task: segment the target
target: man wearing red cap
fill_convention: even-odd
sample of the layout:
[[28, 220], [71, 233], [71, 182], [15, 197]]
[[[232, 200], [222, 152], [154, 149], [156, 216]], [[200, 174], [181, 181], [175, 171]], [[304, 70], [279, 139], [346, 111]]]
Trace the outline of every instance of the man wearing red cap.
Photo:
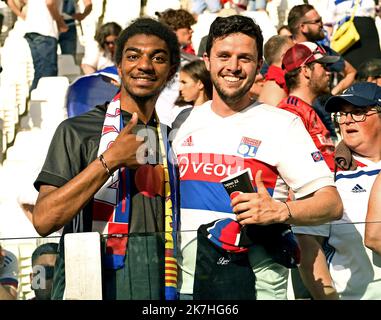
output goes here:
[[[323, 41], [325, 37], [322, 18], [313, 6], [309, 4], [302, 4], [293, 7], [290, 11], [288, 17], [288, 26], [292, 34], [292, 37], [295, 43], [299, 43], [307, 41], [314, 42], [319, 42]], [[340, 57], [338, 61], [330, 65], [329, 70], [334, 73], [338, 83], [331, 82], [331, 88], [329, 93], [320, 97], [314, 101], [313, 106], [327, 128], [330, 131], [331, 137], [337, 139], [334, 125], [330, 117], [330, 114], [325, 111], [323, 106], [325, 101], [331, 94], [335, 95], [340, 93], [351, 85], [355, 81], [356, 70], [349, 62], [345, 60], [336, 52], [326, 45], [322, 45], [327, 52], [331, 55], [336, 55]]]
[[327, 55], [323, 48], [312, 42], [303, 42], [295, 45], [286, 52], [283, 58], [282, 63], [283, 68], [286, 72], [285, 76], [286, 84], [290, 94], [279, 103], [278, 107], [294, 113], [300, 117], [311, 136], [315, 144], [323, 155], [332, 172], [334, 168], [333, 159], [334, 144], [327, 129], [312, 107], [312, 103], [318, 96], [329, 92], [329, 77], [330, 73], [327, 69], [327, 65], [338, 61], [340, 57]]
[[[324, 49], [312, 42], [302, 42], [295, 45], [286, 52], [282, 61], [282, 67], [286, 70], [285, 79], [290, 95], [281, 101], [278, 107], [294, 113], [300, 117], [318, 149], [322, 154], [326, 162], [332, 171], [334, 170], [334, 149], [335, 147], [328, 130], [313, 108], [311, 103], [320, 95], [329, 93], [329, 77], [330, 73], [327, 69], [327, 65], [338, 61], [340, 57], [327, 55]], [[325, 257], [321, 248], [321, 244], [325, 238], [319, 234], [320, 226], [309, 228], [315, 232], [310, 235], [304, 234], [304, 228], [294, 228], [295, 233], [302, 232], [296, 235], [301, 248], [301, 258], [299, 270], [304, 281], [310, 274], [307, 270], [314, 263], [321, 262], [321, 265], [326, 266]], [[327, 268], [321, 274], [322, 283], [327, 290], [327, 296], [333, 297], [337, 297], [332, 285], [331, 277]], [[320, 298], [319, 294], [314, 292], [314, 287], [308, 288], [314, 298]], [[294, 290], [297, 298], [305, 293], [299, 293], [300, 289], [296, 288]], [[294, 280], [294, 285], [298, 285], [300, 281]], [[299, 278], [298, 275], [293, 273], [293, 277]], [[311, 281], [305, 281], [307, 284]]]

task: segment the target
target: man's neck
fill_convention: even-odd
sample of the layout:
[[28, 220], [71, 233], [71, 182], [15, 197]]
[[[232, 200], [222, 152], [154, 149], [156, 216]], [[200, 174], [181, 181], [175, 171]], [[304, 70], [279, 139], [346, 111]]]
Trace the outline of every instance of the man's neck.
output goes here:
[[309, 41], [303, 34], [298, 34], [294, 36], [293, 39], [294, 43], [299, 43]]
[[211, 106], [212, 111], [216, 113], [218, 115], [222, 117], [228, 117], [237, 113], [245, 109], [254, 102], [251, 98], [247, 95], [242, 99], [238, 102], [229, 104], [224, 101], [217, 95], [213, 97], [213, 98]]
[[121, 94], [121, 109], [130, 113], [136, 112], [138, 116], [139, 120], [146, 124], [149, 122], [153, 115], [155, 109], [155, 105], [158, 97], [153, 97], [147, 100], [144, 100], [138, 101], [130, 96]]
[[317, 95], [309, 91], [302, 88], [298, 88], [291, 91], [290, 90], [290, 95], [294, 96], [302, 100], [310, 105], [312, 105], [313, 101], [316, 99]]

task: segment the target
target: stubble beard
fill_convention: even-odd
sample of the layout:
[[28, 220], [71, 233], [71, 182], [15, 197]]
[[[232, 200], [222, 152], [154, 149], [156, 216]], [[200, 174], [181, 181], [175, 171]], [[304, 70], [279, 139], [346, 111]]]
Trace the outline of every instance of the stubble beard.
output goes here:
[[217, 79], [212, 79], [213, 85], [217, 92], [219, 96], [227, 105], [231, 106], [239, 102], [246, 95], [247, 95], [250, 89], [254, 83], [255, 78], [253, 78], [251, 82], [251, 79], [247, 79], [250, 80], [242, 87], [231, 93], [226, 92], [218, 83]]
[[125, 90], [128, 94], [137, 104], [142, 105], [146, 104], [149, 100], [150, 101], [154, 99], [157, 99], [161, 92], [164, 88], [164, 86], [161, 87], [161, 88], [147, 94], [143, 95], [139, 95], [131, 91], [127, 85], [123, 85], [123, 86]]
[[330, 93], [329, 80], [327, 82], [314, 78], [310, 80], [310, 89], [314, 92], [317, 97], [321, 95], [328, 94]]
[[319, 41], [324, 39], [325, 37], [323, 30], [320, 31], [315, 33], [310, 31], [304, 34], [307, 40], [311, 42], [314, 42]]

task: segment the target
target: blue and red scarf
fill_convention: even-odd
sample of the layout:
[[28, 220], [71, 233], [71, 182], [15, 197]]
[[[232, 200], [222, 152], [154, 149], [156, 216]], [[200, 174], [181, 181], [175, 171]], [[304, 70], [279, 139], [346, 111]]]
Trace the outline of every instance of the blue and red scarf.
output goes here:
[[[105, 183], [94, 196], [93, 217], [93, 221], [92, 230], [107, 236], [106, 242], [105, 267], [116, 270], [124, 267], [124, 262], [127, 249], [130, 215], [131, 193], [129, 182], [129, 172], [128, 168], [119, 168]], [[177, 174], [172, 161], [168, 161], [166, 155], [169, 155], [171, 151], [169, 145], [165, 126], [158, 124], [158, 132], [161, 151], [163, 159], [165, 189], [165, 296], [167, 300], [173, 300], [177, 298], [177, 244], [176, 239], [178, 206], [178, 195]], [[98, 156], [108, 149], [114, 141], [123, 127], [123, 120], [121, 115], [120, 102], [120, 94], [117, 94], [109, 105], [107, 109], [102, 131], [98, 152]]]

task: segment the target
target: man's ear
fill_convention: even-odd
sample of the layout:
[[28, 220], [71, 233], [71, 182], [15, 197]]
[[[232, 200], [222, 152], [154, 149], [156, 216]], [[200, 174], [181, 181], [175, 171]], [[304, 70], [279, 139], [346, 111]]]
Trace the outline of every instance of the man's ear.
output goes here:
[[300, 22], [299, 28], [299, 32], [302, 34], [308, 32], [308, 28], [307, 24], [301, 23]]
[[263, 58], [260, 58], [258, 61], [256, 73], [258, 74], [262, 68], [264, 62]]
[[300, 72], [306, 79], [310, 79], [311, 77], [312, 69], [304, 65], [305, 66], [301, 66], [301, 70]]
[[210, 61], [208, 56], [206, 52], [203, 54], [203, 59], [205, 63], [206, 68], [210, 73]]
[[117, 67], [117, 71], [120, 79], [122, 79], [122, 73], [121, 66], [120, 63]]

